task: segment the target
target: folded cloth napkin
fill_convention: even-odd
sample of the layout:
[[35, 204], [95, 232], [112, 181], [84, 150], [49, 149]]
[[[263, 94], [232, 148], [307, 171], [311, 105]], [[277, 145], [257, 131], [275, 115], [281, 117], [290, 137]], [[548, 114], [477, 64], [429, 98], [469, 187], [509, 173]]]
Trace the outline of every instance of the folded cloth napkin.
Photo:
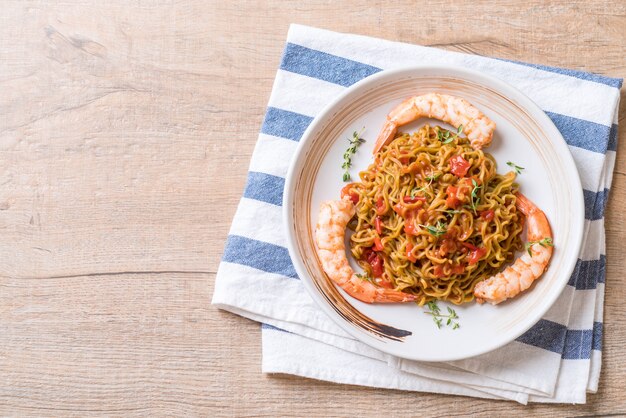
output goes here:
[[[212, 303], [218, 307], [263, 323], [263, 371], [269, 373], [287, 373], [335, 382], [407, 390], [455, 394], [519, 401], [585, 403], [587, 392], [597, 391], [601, 362], [603, 306], [605, 274], [605, 235], [603, 218], [614, 166], [617, 137], [617, 115], [621, 80], [583, 72], [463, 54], [297, 25], [292, 25], [270, 98], [268, 108], [252, 158], [246, 187], [234, 218], [217, 275]], [[431, 64], [451, 64], [480, 71], [506, 81], [526, 94], [542, 108], [562, 133], [575, 160], [582, 182], [585, 204], [584, 244], [574, 271], [563, 293], [542, 320], [515, 341], [488, 354], [464, 360], [444, 363], [427, 363], [404, 360], [380, 352], [356, 340], [331, 321], [314, 303], [297, 277], [286, 248], [281, 209], [284, 180], [292, 155], [303, 132], [319, 111], [350, 85], [381, 70], [426, 63]]]

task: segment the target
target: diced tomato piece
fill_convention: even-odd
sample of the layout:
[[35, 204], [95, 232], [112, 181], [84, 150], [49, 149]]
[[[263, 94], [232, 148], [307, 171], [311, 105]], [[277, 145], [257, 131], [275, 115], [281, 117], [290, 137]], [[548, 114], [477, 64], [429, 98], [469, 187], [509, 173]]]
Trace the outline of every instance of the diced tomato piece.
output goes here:
[[381, 277], [384, 271], [383, 266], [383, 260], [379, 255], [372, 251], [368, 256], [368, 262], [371, 266], [372, 268], [372, 273], [374, 277]]
[[407, 165], [409, 163], [410, 159], [409, 157], [403, 157], [399, 158], [399, 160], [403, 165]]
[[379, 197], [376, 203], [376, 212], [378, 215], [382, 215], [385, 213], [386, 209], [385, 203], [383, 197]]
[[494, 220], [493, 219], [496, 213], [492, 210], [486, 210], [481, 212], [480, 211], [480, 216], [483, 220], [488, 221]]
[[457, 208], [461, 202], [467, 201], [473, 187], [472, 180], [468, 178], [464, 178], [459, 182], [458, 186], [448, 186], [446, 189], [447, 196], [446, 201], [446, 205], [451, 208]]
[[404, 195], [403, 200], [405, 203], [415, 203], [419, 201], [426, 202], [426, 198], [423, 196], [405, 196]]
[[460, 201], [457, 197], [458, 188], [454, 186], [448, 186], [446, 190], [446, 192], [448, 195], [446, 199], [446, 205], [449, 207], [454, 209], [459, 205]]
[[355, 184], [356, 183], [350, 183], [343, 187], [341, 191], [341, 196], [342, 200], [345, 196], [349, 196], [350, 200], [356, 205], [359, 201], [359, 196], [353, 188]]
[[457, 155], [450, 158], [449, 160], [451, 167], [451, 172], [455, 175], [459, 177], [464, 177], [467, 173], [470, 167], [470, 163], [464, 159], [461, 155]]
[[374, 240], [374, 246], [371, 248], [375, 251], [383, 251], [383, 247], [381, 241], [379, 237], [376, 237]]
[[382, 219], [378, 216], [376, 216], [375, 219], [375, 229], [376, 231], [379, 235], [382, 234], [383, 226]]
[[383, 265], [383, 260], [379, 258], [378, 258], [376, 262], [372, 265], [372, 271], [374, 276], [376, 277], [380, 277], [383, 273], [384, 272]]
[[482, 247], [480, 247], [470, 251], [468, 258], [468, 264], [471, 265], [478, 263], [479, 260], [483, 257], [484, 257], [487, 252], [486, 248]]
[[442, 265], [436, 265], [434, 269], [434, 273], [435, 277], [440, 278], [445, 277], [445, 276]]
[[410, 211], [405, 218], [405, 222], [404, 231], [407, 235], [410, 235], [417, 236], [419, 232], [415, 225], [414, 215], [415, 215], [413, 211]]
[[406, 223], [404, 227], [404, 232], [408, 235], [418, 236], [418, 232], [414, 224], [412, 223]]
[[416, 256], [413, 254], [412, 253], [413, 248], [413, 244], [409, 242], [408, 242], [406, 246], [407, 257], [410, 262], [415, 263], [417, 260]]

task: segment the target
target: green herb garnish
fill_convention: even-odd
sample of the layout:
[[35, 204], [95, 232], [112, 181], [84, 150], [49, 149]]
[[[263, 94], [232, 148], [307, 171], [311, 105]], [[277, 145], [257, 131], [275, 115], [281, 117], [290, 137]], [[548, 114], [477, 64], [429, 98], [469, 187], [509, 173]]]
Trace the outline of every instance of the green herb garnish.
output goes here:
[[427, 306], [430, 311], [424, 313], [432, 316], [435, 323], [440, 330], [444, 319], [447, 318], [446, 322], [446, 326], [451, 326], [453, 330], [459, 328], [460, 326], [458, 322], [459, 317], [453, 309], [449, 307], [447, 307], [448, 314], [442, 314], [437, 304], [436, 300], [433, 300], [429, 302], [428, 301]]
[[348, 139], [350, 145], [347, 149], [343, 155], [344, 162], [341, 167], [345, 170], [343, 174], [343, 181], [345, 182], [350, 181], [351, 177], [349, 171], [352, 164], [352, 156], [356, 153], [357, 149], [362, 143], [366, 142], [363, 138], [359, 137], [365, 128], [359, 133], [354, 130], [353, 137]]
[[544, 247], [548, 247], [548, 246], [552, 247], [554, 246], [553, 242], [551, 238], [547, 237], [548, 238], [543, 238], [542, 240], [529, 242], [525, 244], [525, 247], [529, 255], [532, 257], [531, 247], [535, 244], [538, 244]]
[[441, 178], [442, 173], [436, 173], [426, 177], [424, 179], [429, 181], [429, 185], [434, 181], [436, 181], [440, 176]]
[[425, 191], [426, 188], [431, 186], [432, 182], [437, 180], [440, 176], [441, 177], [442, 173], [435, 173], [423, 178], [428, 181], [427, 184], [420, 188], [415, 188], [411, 191], [410, 195], [411, 197], [415, 197], [416, 196], [418, 192]]
[[478, 196], [478, 190], [483, 186], [479, 186], [476, 180], [472, 179], [473, 189], [471, 193], [471, 208], [476, 216], [476, 208], [478, 205], [480, 201], [480, 196]]
[[437, 132], [437, 136], [438, 140], [442, 142], [442, 144], [447, 144], [453, 142], [456, 137], [457, 136], [452, 136], [450, 135], [450, 131], [446, 130], [440, 130]]
[[508, 161], [507, 164], [508, 165], [514, 169], [517, 174], [521, 174], [521, 171], [525, 169], [524, 167], [519, 166], [514, 163], [510, 161]]
[[453, 135], [455, 136], [450, 135], [450, 131], [448, 130], [442, 130], [440, 129], [437, 133], [437, 138], [443, 143], [441, 144], [446, 144], [450, 143], [456, 139], [457, 139], [459, 135], [463, 132], [463, 126], [461, 123], [457, 129], [457, 133]]
[[419, 226], [427, 230], [430, 234], [435, 236], [437, 237], [446, 233], [447, 229], [446, 230], [446, 225], [444, 224], [440, 221], [438, 221], [436, 225], [436, 226], [425, 225], [419, 224]]

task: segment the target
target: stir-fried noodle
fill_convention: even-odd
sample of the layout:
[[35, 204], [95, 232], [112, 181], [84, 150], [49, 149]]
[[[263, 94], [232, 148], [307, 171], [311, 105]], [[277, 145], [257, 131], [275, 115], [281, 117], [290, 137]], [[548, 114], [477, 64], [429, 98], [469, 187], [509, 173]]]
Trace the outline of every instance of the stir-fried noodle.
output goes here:
[[513, 171], [504, 175], [496, 174], [496, 163], [491, 155], [471, 147], [469, 141], [454, 132], [426, 125], [412, 135], [400, 134], [376, 155], [373, 164], [360, 173], [360, 182], [350, 184], [342, 191], [357, 200], [355, 217], [349, 225], [353, 232], [350, 239], [351, 252], [368, 274], [363, 279], [376, 280], [377, 284], [415, 295], [418, 303], [423, 304], [435, 298], [459, 304], [473, 300], [473, 293], [475, 284], [501, 271], [504, 264], [512, 262], [516, 252], [522, 248], [523, 215], [516, 209], [516, 193], [518, 189]]

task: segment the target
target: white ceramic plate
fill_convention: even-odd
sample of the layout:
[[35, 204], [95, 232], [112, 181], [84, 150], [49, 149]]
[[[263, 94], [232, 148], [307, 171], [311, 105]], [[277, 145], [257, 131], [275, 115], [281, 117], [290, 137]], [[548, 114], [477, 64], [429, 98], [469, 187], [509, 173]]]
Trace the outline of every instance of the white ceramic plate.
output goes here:
[[[377, 349], [403, 358], [426, 361], [447, 361], [467, 358], [491, 351], [508, 343], [526, 331], [542, 317], [561, 293], [575, 266], [583, 235], [584, 205], [581, 185], [574, 162], [566, 144], [559, 132], [542, 110], [518, 90], [499, 80], [479, 73], [453, 67], [413, 67], [383, 72], [367, 78], [349, 88], [315, 118], [304, 134], [287, 176], [284, 198], [284, 215], [290, 254], [297, 272], [312, 297], [337, 324], [361, 341]], [[505, 162], [512, 161], [526, 169], [517, 178], [521, 191], [545, 212], [553, 229], [555, 249], [548, 271], [529, 290], [514, 299], [496, 306], [471, 302], [454, 308], [459, 316], [460, 328], [454, 330], [449, 327], [438, 329], [424, 308], [413, 304], [366, 304], [352, 298], [333, 284], [324, 273], [316, 254], [313, 234], [321, 201], [341, 198], [343, 154], [353, 131], [365, 130], [362, 135], [366, 140], [353, 158], [352, 177], [356, 178], [372, 161], [372, 148], [388, 112], [406, 97], [434, 92], [463, 97], [498, 124], [492, 144], [486, 151], [496, 158], [499, 174], [511, 171]], [[427, 122], [447, 126], [441, 122], [423, 119], [401, 128], [402, 132], [412, 132]], [[355, 271], [361, 270], [348, 252], [348, 256]], [[440, 302], [442, 310], [449, 304]]]

